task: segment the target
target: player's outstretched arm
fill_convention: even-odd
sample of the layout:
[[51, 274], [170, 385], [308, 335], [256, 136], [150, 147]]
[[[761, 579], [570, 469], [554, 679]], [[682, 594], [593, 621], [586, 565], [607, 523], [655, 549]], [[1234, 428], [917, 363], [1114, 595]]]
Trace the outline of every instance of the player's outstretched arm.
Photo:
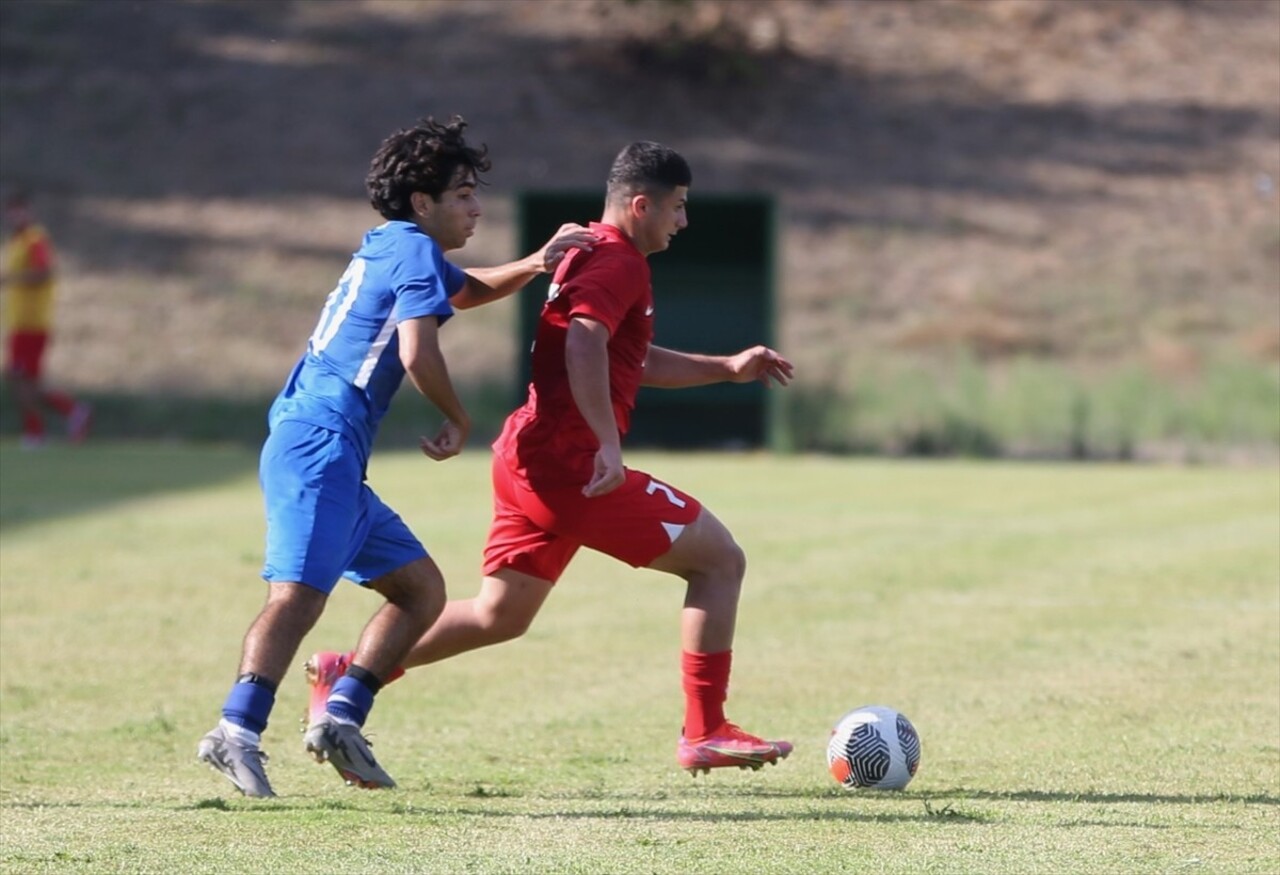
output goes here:
[[651, 345], [647, 354], [642, 381], [643, 385], [659, 388], [684, 388], [723, 382], [745, 383], [759, 380], [767, 386], [786, 386], [794, 375], [794, 365], [776, 351], [762, 345], [749, 348], [731, 356], [716, 356], [682, 352]]
[[592, 231], [578, 224], [565, 224], [537, 251], [519, 260], [495, 267], [470, 269], [466, 271], [467, 279], [462, 288], [449, 300], [454, 309], [468, 309], [502, 299], [516, 292], [539, 274], [552, 272], [570, 250], [576, 248], [590, 250], [598, 238]]
[[434, 315], [400, 322], [397, 328], [401, 361], [412, 383], [445, 417], [445, 421], [434, 439], [420, 438], [421, 451], [429, 457], [438, 461], [457, 455], [464, 446], [471, 427], [470, 418], [454, 390], [438, 340], [439, 321]]
[[758, 381], [769, 387], [776, 385], [786, 387], [794, 377], [794, 364], [774, 350], [762, 345], [757, 345], [729, 357], [730, 382], [742, 383]]

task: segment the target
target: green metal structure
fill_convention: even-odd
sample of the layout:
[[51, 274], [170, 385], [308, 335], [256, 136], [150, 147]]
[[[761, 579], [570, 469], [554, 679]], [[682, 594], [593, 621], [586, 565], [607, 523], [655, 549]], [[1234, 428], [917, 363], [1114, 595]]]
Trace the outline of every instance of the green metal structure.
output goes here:
[[[732, 353], [758, 343], [774, 345], [775, 216], [773, 200], [763, 195], [697, 195], [689, 200], [689, 227], [676, 237], [668, 250], [650, 257], [656, 310], [655, 344], [683, 351], [716, 354]], [[677, 390], [643, 388], [627, 445], [685, 449], [706, 448], [749, 448], [779, 445], [780, 435], [769, 392], [759, 383], [746, 385], [724, 384]], [[603, 195], [576, 192], [528, 191], [519, 196], [517, 203], [521, 252], [532, 251], [567, 221], [586, 223], [600, 218]], [[520, 296], [520, 361], [519, 404], [524, 401], [529, 375], [528, 354], [549, 281], [541, 277]]]

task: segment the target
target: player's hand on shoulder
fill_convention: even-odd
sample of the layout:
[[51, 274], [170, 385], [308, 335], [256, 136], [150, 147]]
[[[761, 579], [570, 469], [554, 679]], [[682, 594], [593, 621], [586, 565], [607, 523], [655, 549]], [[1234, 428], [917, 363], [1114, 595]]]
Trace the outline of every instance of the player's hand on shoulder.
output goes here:
[[566, 223], [560, 227], [539, 252], [539, 258], [545, 272], [553, 272], [558, 264], [570, 250], [577, 248], [589, 251], [600, 238], [587, 227], [574, 223]]
[[757, 380], [770, 387], [775, 383], [780, 386], [788, 385], [794, 374], [794, 364], [774, 350], [759, 344], [730, 357], [729, 366], [733, 382], [745, 383]]
[[419, 440], [421, 451], [430, 458], [437, 461], [442, 461], [457, 455], [461, 452], [465, 444], [468, 430], [451, 421], [446, 421], [434, 439], [423, 437]]
[[584, 496], [589, 498], [601, 496], [613, 491], [625, 482], [625, 468], [622, 461], [620, 446], [602, 446], [597, 452], [594, 459], [594, 468], [592, 478], [582, 490]]

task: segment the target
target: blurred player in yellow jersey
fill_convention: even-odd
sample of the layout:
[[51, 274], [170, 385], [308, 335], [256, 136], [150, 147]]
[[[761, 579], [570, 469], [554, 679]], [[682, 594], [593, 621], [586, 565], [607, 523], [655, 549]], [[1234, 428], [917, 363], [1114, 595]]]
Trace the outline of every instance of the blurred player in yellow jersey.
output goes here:
[[34, 220], [26, 194], [16, 193], [5, 198], [3, 214], [7, 238], [3, 258], [3, 273], [0, 277], [5, 298], [6, 356], [5, 375], [22, 412], [22, 446], [29, 449], [41, 446], [45, 440], [44, 413], [49, 408], [65, 418], [68, 437], [77, 443], [87, 436], [91, 411], [89, 405], [78, 402], [67, 393], [46, 388], [41, 383], [42, 361], [51, 336], [54, 288], [54, 254], [49, 234]]

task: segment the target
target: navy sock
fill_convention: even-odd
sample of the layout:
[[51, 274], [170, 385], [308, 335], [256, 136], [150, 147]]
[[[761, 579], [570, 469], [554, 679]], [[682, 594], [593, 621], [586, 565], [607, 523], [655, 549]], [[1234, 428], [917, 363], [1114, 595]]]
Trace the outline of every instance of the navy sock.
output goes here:
[[363, 727], [374, 700], [375, 690], [358, 677], [349, 673], [338, 679], [334, 684], [326, 706], [327, 712], [335, 716]]
[[241, 675], [231, 690], [224, 703], [222, 711], [223, 718], [233, 724], [241, 726], [260, 735], [265, 730], [275, 699], [275, 685], [265, 678], [251, 674]]

